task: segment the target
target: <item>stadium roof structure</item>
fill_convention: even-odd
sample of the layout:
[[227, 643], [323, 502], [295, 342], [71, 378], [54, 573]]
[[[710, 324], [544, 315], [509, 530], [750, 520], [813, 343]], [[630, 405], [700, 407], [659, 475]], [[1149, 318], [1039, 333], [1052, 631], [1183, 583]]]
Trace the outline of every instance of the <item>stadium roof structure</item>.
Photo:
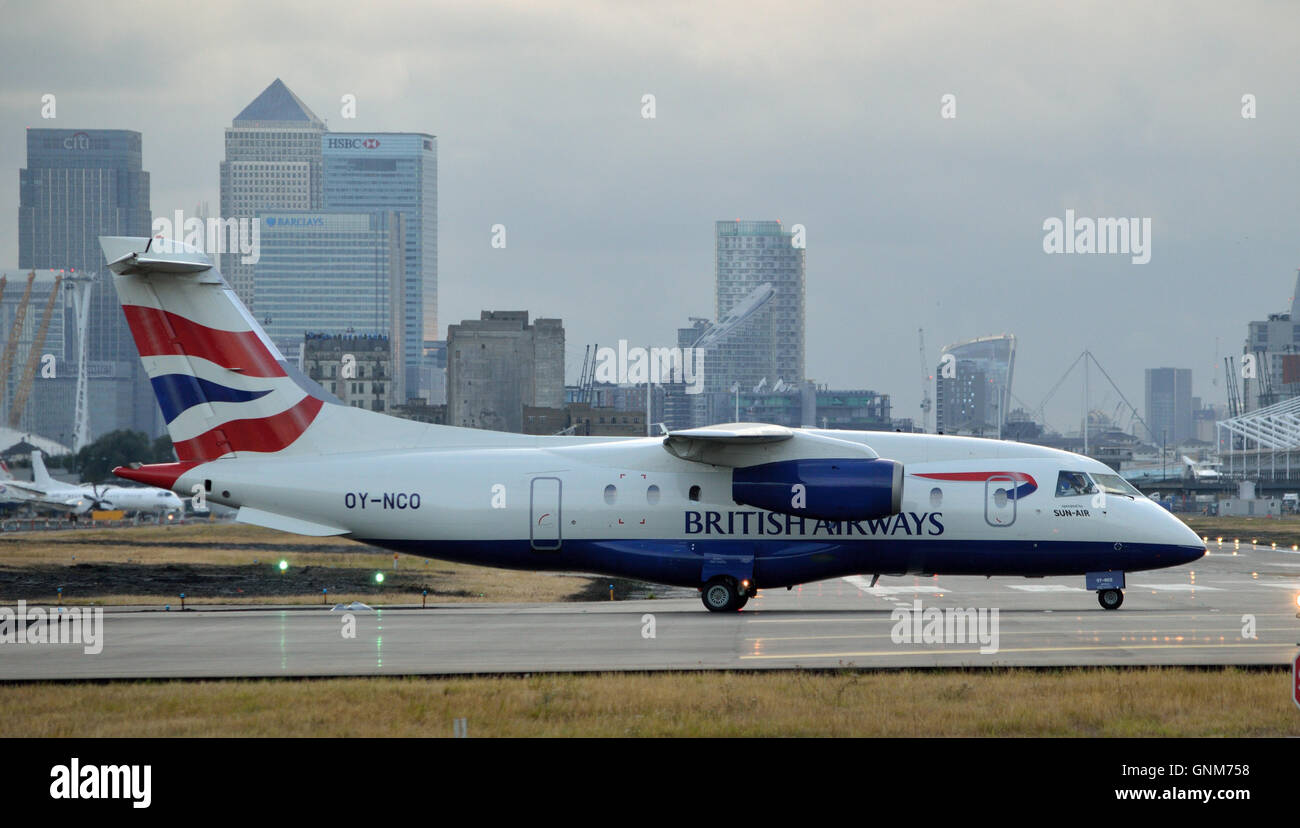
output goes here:
[[1217, 421], [1216, 426], [1256, 443], [1249, 451], [1264, 450], [1277, 450], [1288, 451], [1300, 449], [1300, 397], [1296, 397], [1225, 420]]
[[6, 427], [0, 427], [0, 457], [6, 457], [29, 454], [32, 449], [40, 450], [48, 456], [59, 456], [73, 452], [71, 448], [51, 439], [30, 433]]

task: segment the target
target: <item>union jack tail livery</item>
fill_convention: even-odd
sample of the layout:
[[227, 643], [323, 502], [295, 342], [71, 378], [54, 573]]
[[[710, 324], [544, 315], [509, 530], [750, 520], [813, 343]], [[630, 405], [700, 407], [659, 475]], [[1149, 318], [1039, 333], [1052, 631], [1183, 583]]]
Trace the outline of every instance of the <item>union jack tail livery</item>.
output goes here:
[[[304, 436], [331, 396], [296, 374], [203, 254], [188, 247], [176, 253], [177, 243], [145, 239], [112, 237], [101, 240], [129, 328], [139, 351], [179, 458], [185, 464], [246, 452], [276, 452], [307, 447], [312, 441]], [[168, 250], [151, 250], [155, 242]]]

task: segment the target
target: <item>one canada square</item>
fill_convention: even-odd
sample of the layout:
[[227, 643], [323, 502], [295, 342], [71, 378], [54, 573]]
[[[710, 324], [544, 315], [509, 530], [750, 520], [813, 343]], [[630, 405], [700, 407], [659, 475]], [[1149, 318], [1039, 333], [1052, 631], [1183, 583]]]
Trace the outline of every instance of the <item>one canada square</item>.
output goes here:
[[[330, 132], [323, 121], [278, 78], [238, 115], [226, 133], [226, 159], [222, 164], [222, 218], [295, 214], [312, 217], [397, 213], [404, 227], [405, 288], [402, 329], [391, 338], [403, 351], [393, 356], [403, 365], [403, 386], [410, 397], [428, 393], [429, 377], [420, 370], [424, 342], [437, 338], [437, 180], [436, 137], [426, 133]], [[245, 264], [238, 255], [223, 255], [223, 271], [242, 300], [261, 318], [256, 302], [255, 264]], [[315, 333], [343, 333], [319, 330]]]

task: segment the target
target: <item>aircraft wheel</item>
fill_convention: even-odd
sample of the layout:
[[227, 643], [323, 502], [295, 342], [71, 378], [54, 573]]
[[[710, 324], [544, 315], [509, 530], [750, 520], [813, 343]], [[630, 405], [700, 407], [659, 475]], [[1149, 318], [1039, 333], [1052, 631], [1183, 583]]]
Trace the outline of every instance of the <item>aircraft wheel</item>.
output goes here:
[[734, 583], [729, 578], [715, 578], [705, 585], [701, 594], [702, 602], [707, 609], [713, 612], [726, 612], [738, 610], [747, 599], [739, 594]]
[[1118, 589], [1106, 589], [1098, 591], [1098, 599], [1101, 606], [1107, 610], [1116, 610], [1123, 604], [1123, 592]]

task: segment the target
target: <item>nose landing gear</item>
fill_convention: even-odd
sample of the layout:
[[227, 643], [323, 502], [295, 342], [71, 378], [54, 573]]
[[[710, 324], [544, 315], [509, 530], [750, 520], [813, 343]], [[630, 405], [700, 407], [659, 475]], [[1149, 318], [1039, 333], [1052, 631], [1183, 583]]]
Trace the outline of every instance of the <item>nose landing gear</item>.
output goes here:
[[1116, 610], [1123, 604], [1123, 592], [1119, 589], [1102, 589], [1097, 593], [1099, 602], [1103, 609], [1110, 610]]
[[1097, 592], [1099, 602], [1102, 608], [1108, 610], [1116, 610], [1123, 604], [1123, 591], [1126, 585], [1125, 574], [1121, 571], [1106, 571], [1104, 572], [1092, 572], [1085, 575], [1087, 589]]

